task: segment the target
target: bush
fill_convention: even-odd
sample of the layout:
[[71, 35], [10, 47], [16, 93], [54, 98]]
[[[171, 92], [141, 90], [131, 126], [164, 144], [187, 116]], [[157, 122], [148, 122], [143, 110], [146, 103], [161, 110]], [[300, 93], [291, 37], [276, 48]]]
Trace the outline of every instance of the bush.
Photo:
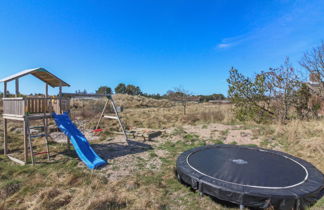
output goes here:
[[101, 88], [100, 86], [96, 92], [98, 94], [112, 94], [112, 89], [110, 87], [106, 86], [101, 86]]
[[256, 75], [253, 78], [247, 77], [240, 73], [236, 69], [232, 68], [230, 71], [230, 75], [227, 81], [229, 85], [228, 95], [230, 99], [234, 104], [234, 112], [237, 118], [242, 121], [247, 120], [252, 120], [260, 123], [275, 119], [281, 122], [295, 118], [296, 114], [300, 118], [305, 118], [305, 113], [309, 112], [308, 103], [311, 96], [307, 87], [300, 79], [299, 75], [289, 62], [288, 57], [282, 66], [275, 68], [271, 68], [266, 72], [262, 72]]
[[115, 89], [115, 93], [117, 94], [121, 94], [136, 95], [142, 95], [142, 92], [139, 86], [132, 85], [130, 84], [126, 86], [124, 83], [120, 83]]

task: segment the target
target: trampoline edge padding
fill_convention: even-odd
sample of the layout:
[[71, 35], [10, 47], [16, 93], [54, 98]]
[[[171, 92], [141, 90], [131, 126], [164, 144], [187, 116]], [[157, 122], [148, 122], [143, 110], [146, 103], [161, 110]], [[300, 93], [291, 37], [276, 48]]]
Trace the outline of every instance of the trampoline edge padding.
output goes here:
[[[313, 204], [324, 195], [324, 175], [309, 162], [282, 152], [254, 147], [220, 144], [222, 145], [212, 145], [199, 147], [186, 151], [179, 156], [176, 163], [176, 171], [181, 181], [189, 185], [194, 189], [214, 197], [221, 200], [252, 207], [265, 208], [272, 206], [276, 209], [303, 209]], [[292, 182], [284, 177], [281, 179], [278, 173], [278, 179], [271, 180], [281, 182], [283, 187], [278, 186], [274, 183], [275, 187], [269, 186], [259, 186], [244, 184], [244, 167], [245, 161], [244, 155], [249, 156], [253, 153], [256, 155], [255, 160], [251, 159], [251, 163], [246, 163], [246, 167], [251, 167], [256, 171], [251, 174], [258, 177], [249, 177], [253, 183], [253, 179], [264, 179], [259, 175], [263, 173], [257, 170], [264, 164], [259, 160], [278, 156], [276, 164], [282, 168], [285, 168], [285, 165], [279, 165], [283, 162], [288, 165], [291, 159], [292, 164], [295, 162], [301, 165], [300, 170], [296, 165], [294, 169], [299, 173], [306, 169], [305, 174], [300, 174], [296, 179], [296, 184], [284, 186], [284, 182]], [[218, 167], [213, 161], [213, 154], [218, 152], [223, 156], [214, 158], [223, 158], [219, 164], [221, 168], [218, 170], [208, 170], [204, 168], [195, 167], [190, 161], [190, 157], [197, 158], [205, 157], [202, 154], [208, 152], [207, 159], [203, 159], [198, 162], [213, 168]], [[241, 162], [243, 166], [233, 164], [226, 159], [243, 155]], [[231, 175], [225, 173], [232, 170], [238, 172]], [[271, 185], [265, 180], [263, 184]], [[282, 160], [278, 158], [286, 158], [287, 161]], [[291, 173], [291, 178], [295, 175]], [[275, 170], [275, 164], [272, 169]], [[270, 167], [272, 163], [268, 163]], [[249, 166], [247, 164], [255, 164]], [[305, 181], [301, 179], [305, 177]], [[226, 176], [223, 176], [223, 171]]]

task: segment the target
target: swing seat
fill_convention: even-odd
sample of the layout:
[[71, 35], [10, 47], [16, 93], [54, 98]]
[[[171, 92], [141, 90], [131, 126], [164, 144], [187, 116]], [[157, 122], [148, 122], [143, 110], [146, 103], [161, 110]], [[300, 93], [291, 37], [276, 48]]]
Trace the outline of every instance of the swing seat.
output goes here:
[[98, 133], [104, 131], [101, 129], [96, 129], [91, 132]]

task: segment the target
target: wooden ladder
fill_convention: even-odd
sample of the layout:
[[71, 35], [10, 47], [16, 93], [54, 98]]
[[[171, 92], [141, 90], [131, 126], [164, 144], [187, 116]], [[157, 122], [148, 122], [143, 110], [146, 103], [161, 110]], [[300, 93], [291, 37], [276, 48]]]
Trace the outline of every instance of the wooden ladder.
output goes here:
[[[28, 140], [30, 151], [32, 165], [36, 164], [35, 163], [34, 156], [41, 154], [47, 154], [47, 159], [50, 160], [49, 148], [48, 143], [48, 138], [47, 123], [45, 118], [43, 118], [43, 122], [44, 126], [37, 127], [39, 128], [43, 128], [44, 130], [44, 134], [32, 135], [31, 136], [29, 120], [28, 119], [26, 123], [27, 125], [27, 132]], [[45, 143], [46, 151], [44, 152], [35, 153], [33, 152], [32, 139], [34, 138], [38, 138], [40, 137], [45, 137]]]
[[[127, 141], [128, 139], [126, 131], [122, 121], [120, 117], [114, 101], [111, 95], [108, 95], [107, 98], [107, 100], [105, 104], [99, 119], [95, 129], [99, 129], [99, 126], [102, 119], [103, 118], [115, 120], [117, 120], [119, 124], [123, 134], [125, 138], [125, 141], [128, 143]], [[111, 103], [114, 113], [114, 115], [105, 115], [105, 110], [106, 110], [109, 103]]]

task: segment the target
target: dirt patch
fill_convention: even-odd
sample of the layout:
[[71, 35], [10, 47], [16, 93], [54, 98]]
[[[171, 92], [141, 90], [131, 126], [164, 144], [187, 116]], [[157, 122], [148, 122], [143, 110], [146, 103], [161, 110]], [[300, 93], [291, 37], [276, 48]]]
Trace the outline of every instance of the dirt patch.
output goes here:
[[253, 134], [252, 130], [229, 130], [228, 134], [224, 143], [229, 144], [248, 144], [252, 144], [259, 145], [260, 141], [260, 140], [254, 137]]
[[233, 129], [237, 129], [240, 127], [236, 125], [229, 125], [214, 123], [215, 124], [201, 125], [192, 126], [186, 125], [188, 126], [183, 126], [184, 130], [188, 133], [190, 133], [198, 135], [200, 138], [205, 139], [217, 139], [221, 137], [223, 132], [229, 130]]

